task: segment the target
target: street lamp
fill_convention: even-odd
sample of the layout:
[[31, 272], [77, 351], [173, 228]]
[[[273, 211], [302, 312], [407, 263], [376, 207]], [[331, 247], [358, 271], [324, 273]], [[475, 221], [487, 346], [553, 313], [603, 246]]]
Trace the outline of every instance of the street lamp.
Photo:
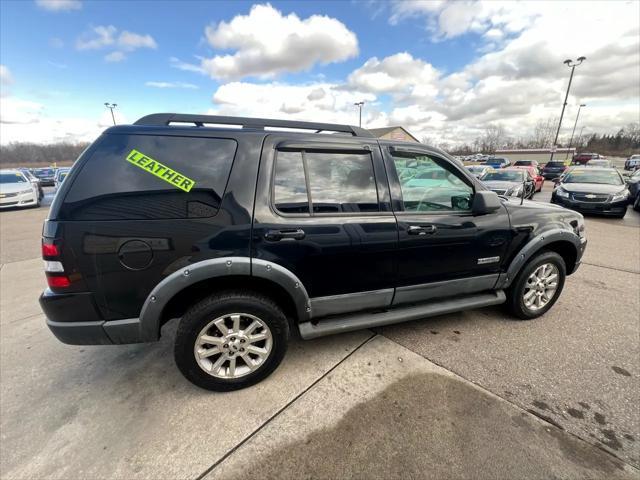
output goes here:
[[571, 72], [569, 81], [566, 93], [564, 102], [562, 108], [558, 126], [554, 142], [552, 146], [551, 153], [549, 161], [552, 161], [557, 143], [559, 133], [561, 126], [566, 105], [574, 73], [575, 67], [581, 64], [587, 58], [581, 55], [575, 63], [572, 59], [566, 59], [563, 63], [569, 67], [571, 67]]
[[354, 105], [359, 107], [359, 125], [361, 128], [362, 124], [362, 111], [363, 105], [366, 103], [363, 101], [358, 102], [354, 103]]
[[572, 141], [574, 136], [581, 108], [586, 106], [586, 104], [580, 104], [579, 107], [573, 129], [570, 139], [565, 158], [565, 160], [567, 160], [569, 152], [570, 149], [572, 145]]
[[113, 111], [117, 106], [117, 104], [113, 103], [105, 102], [104, 104], [106, 108], [110, 109], [111, 114], [114, 126], [115, 125], [116, 125], [115, 119]]

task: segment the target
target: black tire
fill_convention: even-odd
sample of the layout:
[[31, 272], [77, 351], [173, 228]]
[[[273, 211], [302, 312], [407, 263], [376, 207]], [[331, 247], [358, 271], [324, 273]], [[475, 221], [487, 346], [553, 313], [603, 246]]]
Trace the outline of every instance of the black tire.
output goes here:
[[[238, 291], [225, 291], [210, 296], [193, 306], [183, 315], [177, 330], [174, 351], [175, 362], [182, 374], [192, 383], [204, 389], [215, 391], [230, 391], [247, 387], [259, 382], [271, 374], [281, 362], [286, 352], [289, 338], [289, 325], [286, 317], [278, 305], [271, 299], [262, 294]], [[239, 313], [252, 315], [260, 319], [270, 330], [273, 344], [267, 358], [254, 371], [237, 378], [219, 378], [207, 373], [195, 358], [194, 347], [199, 334], [213, 319], [233, 313]]]
[[623, 219], [625, 217], [626, 213], [626, 207], [625, 210], [620, 214], [614, 216], [614, 218], [621, 219]]
[[[559, 297], [563, 289], [566, 277], [566, 266], [562, 257], [555, 252], [543, 250], [532, 258], [521, 270], [506, 293], [507, 297], [506, 306], [509, 312], [519, 320], [530, 320], [541, 316], [549, 310], [555, 303]], [[537, 310], [532, 310], [525, 305], [523, 298], [525, 291], [527, 280], [536, 269], [546, 263], [552, 263], [558, 270], [558, 278], [556, 291], [550, 301], [543, 307]]]
[[640, 211], [640, 193], [638, 193], [633, 204], [633, 209], [636, 211]]

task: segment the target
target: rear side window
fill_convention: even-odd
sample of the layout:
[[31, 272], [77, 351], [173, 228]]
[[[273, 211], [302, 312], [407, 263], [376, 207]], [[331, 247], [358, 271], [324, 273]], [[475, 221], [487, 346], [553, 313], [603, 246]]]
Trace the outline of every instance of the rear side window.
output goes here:
[[276, 161], [273, 196], [276, 209], [283, 213], [315, 214], [374, 212], [380, 211], [371, 154], [367, 153], [278, 151]]
[[211, 217], [217, 213], [225, 190], [237, 146], [235, 140], [225, 139], [144, 135], [105, 135], [98, 146], [75, 179], [61, 206], [60, 217], [73, 220], [99, 220], [195, 218]]

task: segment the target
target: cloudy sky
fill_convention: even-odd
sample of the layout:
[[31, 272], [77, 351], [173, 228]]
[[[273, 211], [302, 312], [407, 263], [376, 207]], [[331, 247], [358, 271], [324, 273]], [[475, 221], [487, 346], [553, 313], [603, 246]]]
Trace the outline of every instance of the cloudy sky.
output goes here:
[[321, 1], [256, 3], [250, 2], [161, 1], [3, 0], [0, 4], [0, 142], [27, 141], [93, 140], [112, 120], [102, 103], [115, 101], [117, 122], [129, 123], [150, 112], [208, 113], [349, 123], [357, 123], [357, 109], [352, 103], [364, 100], [363, 126], [403, 125], [418, 137], [452, 145], [474, 140], [488, 124], [501, 123], [510, 136], [528, 135], [536, 121], [558, 116], [570, 72], [562, 61], [584, 55], [588, 59], [577, 68], [564, 125], [569, 132], [579, 103], [588, 103], [580, 117], [586, 131], [609, 132], [640, 118], [640, 1], [501, 2], [497, 1]]

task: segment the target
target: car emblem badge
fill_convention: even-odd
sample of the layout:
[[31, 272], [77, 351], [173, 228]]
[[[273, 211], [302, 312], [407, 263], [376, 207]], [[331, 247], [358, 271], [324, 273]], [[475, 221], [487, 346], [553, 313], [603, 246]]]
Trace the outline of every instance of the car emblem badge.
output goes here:
[[587, 198], [591, 199], [596, 198], [596, 195], [592, 194], [589, 194], [585, 195], [585, 198]]

